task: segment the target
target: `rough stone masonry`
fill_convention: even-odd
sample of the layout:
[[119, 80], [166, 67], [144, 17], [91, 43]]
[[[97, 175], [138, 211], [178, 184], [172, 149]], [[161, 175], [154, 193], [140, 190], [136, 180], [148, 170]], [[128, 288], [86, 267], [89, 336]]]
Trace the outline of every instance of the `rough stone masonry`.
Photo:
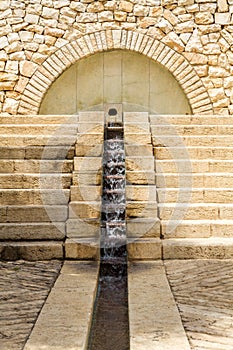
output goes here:
[[[146, 35], [164, 44], [164, 49], [169, 48], [180, 55], [192, 66], [202, 82], [211, 101], [212, 113], [217, 114], [233, 114], [233, 94], [232, 90], [233, 82], [232, 72], [233, 58], [233, 36], [233, 0], [136, 0], [124, 1], [62, 0], [55, 1], [51, 0], [1, 0], [0, 5], [0, 112], [4, 114], [38, 114], [37, 97], [41, 100], [48, 86], [55, 79], [45, 75], [40, 68], [55, 52], [59, 56], [61, 49], [88, 34], [96, 36], [103, 31], [115, 30], [124, 31], [132, 31], [136, 33]], [[29, 82], [35, 74], [34, 85], [28, 88]], [[54, 71], [61, 62], [52, 61]], [[68, 65], [63, 57], [64, 70]], [[43, 80], [38, 80], [39, 74], [43, 74]], [[25, 90], [30, 90], [31, 96], [29, 93], [25, 94]]]

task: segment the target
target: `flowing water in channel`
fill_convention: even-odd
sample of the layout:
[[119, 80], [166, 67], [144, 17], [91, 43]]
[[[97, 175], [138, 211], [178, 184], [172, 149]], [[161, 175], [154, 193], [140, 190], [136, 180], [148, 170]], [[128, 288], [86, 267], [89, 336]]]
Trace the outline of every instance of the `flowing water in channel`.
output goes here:
[[117, 124], [109, 125], [105, 128], [105, 136], [103, 162], [102, 212], [101, 223], [101, 258], [98, 289], [95, 304], [89, 343], [88, 350], [129, 350], [128, 298], [127, 277], [126, 225], [125, 216], [126, 205], [125, 184], [125, 157], [122, 125]]

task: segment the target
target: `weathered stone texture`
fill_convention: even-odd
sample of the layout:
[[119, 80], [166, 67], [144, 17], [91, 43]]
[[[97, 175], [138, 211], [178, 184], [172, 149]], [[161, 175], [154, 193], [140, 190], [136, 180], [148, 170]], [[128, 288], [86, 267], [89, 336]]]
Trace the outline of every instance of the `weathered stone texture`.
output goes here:
[[[191, 65], [194, 65], [197, 73], [208, 91], [209, 84], [216, 84], [212, 81], [216, 78], [223, 79], [219, 87], [224, 89], [224, 100], [229, 97], [224, 84], [224, 79], [232, 75], [233, 54], [231, 50], [233, 43], [232, 35], [233, 27], [233, 3], [227, 0], [209, 1], [190, 0], [170, 1], [129, 1], [125, 0], [117, 1], [113, 0], [107, 1], [80, 1], [66, 0], [52, 1], [48, 0], [38, 1], [30, 0], [26, 2], [14, 2], [6, 0], [2, 0], [0, 6], [0, 72], [10, 72], [16, 74], [18, 78], [1, 81], [0, 87], [2, 91], [16, 91], [22, 94], [26, 85], [22, 85], [24, 77], [30, 78], [41, 64], [56, 51], [71, 42], [86, 34], [96, 33], [102, 30], [123, 29], [145, 34], [164, 43], [176, 52], [181, 53]], [[100, 41], [98, 49], [112, 49], [111, 44], [106, 47], [103, 36], [98, 34]], [[222, 113], [231, 113], [232, 108], [228, 104]], [[189, 52], [198, 53], [202, 55], [198, 57], [185, 54]], [[20, 102], [15, 112], [20, 113], [23, 107]], [[12, 111], [7, 107], [3, 108], [10, 114], [15, 111], [15, 106]], [[81, 44], [80, 50], [87, 54], [89, 54]], [[123, 32], [119, 43], [124, 40]], [[19, 78], [20, 84], [14, 84]], [[87, 51], [96, 52], [91, 50], [89, 46]], [[3, 107], [6, 102], [4, 96]], [[56, 69], [55, 62], [52, 68]], [[81, 55], [76, 55], [75, 60]], [[64, 63], [66, 69], [68, 64]], [[52, 77], [52, 81], [57, 77]]]

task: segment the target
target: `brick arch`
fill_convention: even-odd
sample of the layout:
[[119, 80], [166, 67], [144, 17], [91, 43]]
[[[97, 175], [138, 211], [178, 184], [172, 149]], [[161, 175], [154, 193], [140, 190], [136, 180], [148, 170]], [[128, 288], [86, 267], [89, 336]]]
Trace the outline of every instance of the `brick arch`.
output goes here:
[[60, 48], [47, 59], [35, 72], [29, 81], [22, 95], [18, 112], [20, 114], [38, 114], [42, 99], [52, 83], [68, 68], [73, 64], [79, 60], [95, 53], [116, 49], [131, 50], [142, 54], [154, 60], [162, 65], [171, 72], [178, 82], [186, 95], [192, 109], [193, 114], [212, 114], [213, 108], [208, 93], [201, 80], [192, 66], [184, 56], [158, 40], [149, 36], [135, 31], [125, 30], [105, 30], [94, 33], [85, 35], [74, 41], [67, 44]]

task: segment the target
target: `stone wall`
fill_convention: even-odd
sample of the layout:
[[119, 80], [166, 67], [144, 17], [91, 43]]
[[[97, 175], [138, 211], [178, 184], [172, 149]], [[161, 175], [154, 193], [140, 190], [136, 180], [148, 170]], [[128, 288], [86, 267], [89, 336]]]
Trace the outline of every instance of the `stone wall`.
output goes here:
[[58, 0], [1, 0], [0, 5], [0, 112], [8, 114], [37, 114], [44, 95], [54, 80], [65, 70], [79, 59], [94, 53], [114, 49], [128, 49], [139, 52], [157, 61], [166, 67], [175, 77], [185, 92], [194, 113], [232, 114], [233, 110], [232, 76], [233, 56], [232, 48], [233, 42], [233, 0], [132, 0], [128, 1]]

